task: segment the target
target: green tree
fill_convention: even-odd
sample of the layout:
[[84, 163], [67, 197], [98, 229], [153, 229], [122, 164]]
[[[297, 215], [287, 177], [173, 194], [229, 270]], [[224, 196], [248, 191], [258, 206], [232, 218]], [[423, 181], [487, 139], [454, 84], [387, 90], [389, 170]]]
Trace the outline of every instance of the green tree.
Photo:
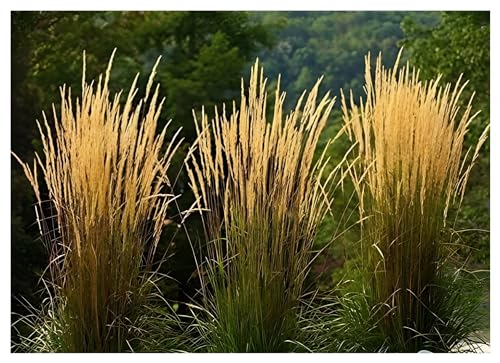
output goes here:
[[273, 13], [265, 12], [252, 15], [264, 22], [273, 22], [278, 23], [276, 46], [270, 49], [263, 49], [260, 53], [266, 72], [273, 77], [278, 73], [283, 74], [282, 85], [289, 93], [289, 99], [295, 99], [304, 89], [305, 84], [324, 75], [323, 89], [330, 89], [337, 95], [340, 88], [347, 90], [352, 89], [356, 97], [365, 95], [362, 88], [363, 80], [364, 56], [369, 51], [376, 55], [381, 51], [384, 55], [384, 61], [391, 63], [395, 58], [399, 49], [397, 43], [405, 37], [400, 25], [406, 15], [426, 24], [435, 23], [439, 20], [439, 13], [427, 12], [423, 13], [397, 12], [279, 12]]

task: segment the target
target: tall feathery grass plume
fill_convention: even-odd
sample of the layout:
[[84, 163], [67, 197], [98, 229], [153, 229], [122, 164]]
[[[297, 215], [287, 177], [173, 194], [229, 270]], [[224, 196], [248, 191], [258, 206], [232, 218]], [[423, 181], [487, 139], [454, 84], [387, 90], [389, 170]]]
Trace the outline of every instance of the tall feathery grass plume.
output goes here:
[[195, 120], [198, 139], [186, 162], [190, 184], [201, 211], [208, 243], [206, 260], [200, 265], [205, 306], [203, 311], [211, 318], [199, 321], [205, 346], [208, 351], [231, 352], [279, 352], [288, 350], [286, 340], [294, 340], [297, 328], [296, 311], [303, 289], [303, 283], [310, 264], [312, 244], [320, 222], [329, 209], [335, 177], [340, 170], [340, 165], [325, 173], [328, 161], [324, 151], [316, 161], [314, 157], [319, 137], [326, 124], [335, 101], [327, 94], [317, 102], [320, 79], [308, 94], [304, 91], [293, 110], [286, 116], [283, 110], [285, 92], [281, 93], [278, 80], [272, 114], [266, 110], [267, 101], [266, 80], [257, 60], [251, 71], [248, 93], [242, 80], [240, 107], [234, 101], [232, 113], [227, 115], [225, 107], [220, 115], [215, 108], [215, 117], [210, 123], [206, 113], [202, 110], [201, 121]]
[[[419, 71], [406, 65], [399, 69], [400, 52], [393, 68], [385, 69], [380, 54], [372, 72], [370, 54], [365, 57], [365, 84], [366, 100], [356, 105], [351, 92], [349, 107], [342, 93], [342, 106], [347, 133], [357, 146], [358, 159], [350, 172], [359, 198], [362, 223], [362, 247], [367, 269], [371, 272], [370, 283], [366, 288], [373, 304], [375, 319], [389, 350], [412, 351], [423, 349], [446, 351], [471, 332], [474, 318], [465, 296], [453, 296], [458, 293], [456, 275], [449, 275], [450, 259], [455, 247], [448, 233], [451, 227], [448, 218], [450, 208], [459, 207], [465, 191], [469, 174], [487, 137], [488, 125], [474, 147], [465, 151], [464, 138], [475, 115], [471, 114], [473, 96], [460, 110], [460, 96], [467, 83], [461, 81], [461, 75], [455, 84], [440, 85], [440, 76], [433, 80], [424, 82], [419, 79]], [[460, 317], [460, 312], [469, 315]]]
[[53, 126], [44, 113], [42, 124], [37, 121], [44, 152], [37, 155], [33, 165], [29, 166], [14, 155], [21, 165], [36, 195], [36, 209], [41, 236], [51, 256], [45, 280], [50, 296], [50, 304], [45, 316], [33, 327], [37, 330], [30, 336], [23, 339], [30, 350], [78, 352], [118, 352], [130, 349], [137, 322], [141, 321], [141, 307], [154, 292], [155, 278], [153, 260], [169, 205], [175, 198], [170, 192], [167, 170], [180, 143], [179, 130], [169, 142], [165, 141], [168, 123], [159, 135], [156, 131], [163, 100], [159, 101], [159, 85], [153, 88], [153, 79], [160, 59], [154, 64], [143, 99], [137, 99], [139, 73], [135, 78], [124, 104], [120, 101], [122, 91], [111, 98], [108, 86], [114, 54], [113, 52], [104, 76], [100, 76], [97, 83], [88, 83], [85, 78], [85, 57], [84, 53], [81, 99], [73, 100], [70, 87], [60, 87], [61, 101], [59, 116], [53, 105]]

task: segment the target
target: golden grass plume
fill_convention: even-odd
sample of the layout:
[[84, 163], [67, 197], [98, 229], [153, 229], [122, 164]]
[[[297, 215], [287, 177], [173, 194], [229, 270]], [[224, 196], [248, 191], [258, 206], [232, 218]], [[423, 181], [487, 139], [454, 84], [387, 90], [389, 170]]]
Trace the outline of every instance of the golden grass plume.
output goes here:
[[240, 106], [233, 102], [232, 112], [228, 115], [224, 107], [221, 115], [215, 108], [215, 117], [210, 123], [203, 109], [200, 122], [195, 118], [198, 137], [196, 145], [187, 157], [187, 169], [191, 186], [203, 216], [208, 242], [208, 253], [206, 261], [207, 281], [202, 282], [211, 312], [217, 319], [215, 350], [230, 351], [280, 351], [294, 328], [294, 309], [302, 292], [303, 284], [311, 258], [312, 244], [319, 224], [329, 209], [335, 176], [340, 171], [340, 164], [329, 173], [325, 172], [328, 160], [324, 151], [316, 161], [314, 157], [320, 135], [328, 120], [335, 101], [327, 94], [317, 102], [320, 79], [308, 94], [304, 92], [291, 112], [285, 116], [283, 109], [285, 94], [280, 92], [279, 78], [272, 113], [267, 110], [266, 80], [257, 60], [251, 71], [248, 95], [242, 80]]
[[[165, 142], [167, 126], [157, 136], [156, 129], [163, 101], [159, 101], [159, 84], [153, 89], [153, 79], [160, 58], [153, 67], [144, 98], [137, 100], [137, 84], [139, 73], [134, 79], [125, 103], [120, 102], [121, 91], [112, 98], [108, 87], [114, 51], [103, 79], [101, 74], [97, 83], [85, 81], [85, 52], [84, 56], [81, 99], [73, 100], [70, 88], [63, 86], [60, 90], [61, 97], [60, 114], [53, 108], [54, 123], [51, 127], [44, 113], [44, 123], [37, 122], [43, 146], [43, 155], [37, 155], [32, 167], [17, 158], [33, 188], [37, 201], [36, 209], [41, 233], [50, 253], [50, 282], [59, 300], [59, 318], [64, 320], [63, 351], [120, 351], [126, 349], [127, 329], [121, 325], [132, 321], [148, 289], [146, 272], [150, 271], [168, 208], [174, 197], [168, 191], [167, 169], [180, 143], [178, 131], [169, 143]], [[48, 214], [49, 204], [54, 211]], [[45, 185], [49, 198], [45, 199]], [[43, 184], [39, 180], [39, 173], [43, 178]]]
[[393, 68], [385, 69], [380, 54], [372, 71], [370, 53], [365, 58], [365, 84], [366, 100], [356, 104], [351, 92], [349, 107], [342, 93], [342, 105], [347, 133], [357, 146], [357, 154], [359, 158], [351, 172], [360, 203], [360, 212], [363, 223], [363, 249], [369, 262], [369, 268], [373, 273], [372, 289], [376, 301], [385, 305], [382, 323], [385, 332], [397, 331], [394, 321], [410, 328], [405, 330], [406, 339], [413, 334], [426, 334], [432, 319], [430, 309], [439, 304], [432, 285], [437, 283], [438, 274], [447, 257], [443, 233], [450, 206], [459, 206], [462, 200], [470, 171], [479, 155], [479, 151], [487, 137], [488, 125], [474, 147], [464, 151], [464, 138], [475, 115], [471, 114], [473, 95], [462, 111], [460, 97], [467, 83], [461, 81], [461, 75], [455, 84], [440, 85], [440, 76], [433, 80], [424, 82], [419, 79], [419, 71], [407, 65], [399, 68], [400, 52]]

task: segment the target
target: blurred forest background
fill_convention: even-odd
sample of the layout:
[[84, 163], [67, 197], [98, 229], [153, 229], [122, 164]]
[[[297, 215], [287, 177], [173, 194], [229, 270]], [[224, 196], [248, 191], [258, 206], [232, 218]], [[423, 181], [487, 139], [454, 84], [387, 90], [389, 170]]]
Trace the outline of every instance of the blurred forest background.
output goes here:
[[[239, 98], [241, 77], [248, 79], [250, 66], [259, 56], [272, 91], [281, 72], [281, 88], [287, 92], [288, 107], [323, 74], [322, 90], [339, 96], [341, 87], [348, 92], [351, 88], [356, 99], [363, 96], [364, 55], [371, 50], [373, 59], [381, 50], [385, 65], [392, 66], [400, 46], [404, 46], [403, 59], [420, 68], [423, 79], [430, 79], [441, 73], [444, 81], [454, 82], [462, 72], [470, 82], [463, 101], [475, 90], [474, 110], [482, 110], [469, 135], [469, 146], [489, 120], [489, 12], [158, 12], [12, 12], [11, 148], [25, 161], [33, 160], [34, 151], [42, 151], [35, 120], [41, 119], [42, 109], [50, 116], [53, 102], [57, 109], [60, 98], [58, 87], [64, 84], [71, 86], [73, 95], [81, 93], [82, 51], [87, 53], [87, 79], [95, 78], [104, 70], [113, 49], [118, 48], [111, 77], [112, 91], [127, 90], [137, 72], [142, 72], [141, 87], [145, 87], [147, 76], [158, 56], [162, 55], [157, 77], [166, 103], [159, 127], [172, 118], [171, 134], [180, 126], [186, 141], [171, 171], [176, 193], [182, 194], [181, 209], [187, 209], [193, 202], [182, 167], [183, 158], [195, 136], [192, 109], [200, 113], [202, 104], [213, 115], [213, 106]], [[11, 162], [11, 300], [13, 312], [26, 313], [19, 299], [23, 298], [38, 307], [43, 296], [39, 280], [49, 261], [39, 237], [33, 205], [35, 199], [19, 165]], [[340, 235], [317, 259], [310, 276], [311, 288], [330, 289], [343, 277], [348, 276], [357, 259], [359, 232], [355, 227], [343, 232], [357, 220], [356, 202], [352, 197], [352, 188], [346, 183], [344, 190], [336, 196], [334, 213], [325, 221], [317, 239], [318, 250], [330, 242], [335, 235]], [[489, 142], [472, 173], [462, 210], [457, 216], [455, 236], [464, 244], [460, 258], [471, 266], [489, 269]], [[191, 215], [183, 229], [177, 226], [181, 219], [177, 211], [171, 210], [171, 218], [174, 222], [167, 227], [158, 253], [172, 255], [161, 269], [171, 277], [162, 287], [167, 298], [185, 302], [196, 290], [198, 281], [188, 235], [198, 255], [204, 246], [200, 219]], [[341, 128], [340, 98], [337, 99], [333, 115], [323, 137], [323, 144]], [[332, 165], [339, 160], [348, 144], [344, 137], [330, 151]]]

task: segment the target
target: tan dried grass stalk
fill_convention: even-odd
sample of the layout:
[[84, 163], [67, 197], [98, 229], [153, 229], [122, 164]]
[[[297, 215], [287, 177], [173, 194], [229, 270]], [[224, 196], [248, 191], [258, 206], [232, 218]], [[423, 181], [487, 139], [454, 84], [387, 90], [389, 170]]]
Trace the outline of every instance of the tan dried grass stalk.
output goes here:
[[385, 313], [382, 325], [385, 332], [392, 336], [404, 326], [410, 327], [404, 332], [405, 340], [417, 332], [425, 334], [430, 322], [435, 320], [429, 310], [438, 303], [431, 287], [435, 283], [441, 266], [446, 259], [442, 234], [450, 207], [459, 205], [463, 196], [470, 171], [487, 136], [489, 125], [480, 138], [471, 158], [471, 150], [464, 151], [464, 137], [475, 115], [471, 115], [472, 96], [463, 111], [459, 112], [459, 100], [466, 83], [461, 83], [461, 76], [455, 85], [439, 86], [440, 77], [428, 82], [420, 82], [418, 70], [410, 69], [408, 64], [398, 70], [400, 52], [393, 69], [385, 69], [379, 54], [373, 75], [370, 63], [370, 54], [365, 59], [365, 81], [366, 101], [356, 105], [351, 94], [349, 108], [342, 93], [342, 105], [347, 132], [352, 140], [356, 142], [359, 159], [351, 174], [359, 197], [361, 218], [367, 218], [363, 225], [363, 238], [370, 268], [373, 273], [373, 293], [377, 302], [387, 305], [381, 310]]
[[329, 208], [334, 177], [340, 166], [326, 174], [327, 159], [324, 152], [316, 163], [314, 157], [318, 140], [331, 112], [334, 102], [327, 93], [317, 104], [319, 80], [305, 99], [305, 91], [290, 115], [283, 115], [284, 93], [280, 93], [278, 78], [272, 119], [268, 121], [266, 115], [266, 81], [257, 60], [251, 71], [248, 97], [242, 80], [240, 108], [233, 102], [233, 111], [228, 117], [225, 108], [220, 116], [215, 109], [215, 118], [210, 122], [203, 110], [200, 123], [195, 119], [198, 136], [197, 151], [192, 150], [187, 159], [187, 169], [191, 186], [200, 208], [207, 211], [203, 215], [208, 242], [208, 254], [205, 269], [208, 277], [203, 286], [211, 285], [211, 292], [204, 290], [209, 310], [216, 318], [218, 326], [215, 330], [212, 349], [220, 351], [283, 351], [285, 340], [293, 338], [295, 308], [302, 291], [303, 283], [311, 257], [310, 253], [318, 225]]
[[[136, 102], [138, 73], [134, 80], [123, 108], [120, 103], [121, 92], [115, 95], [111, 101], [108, 86], [114, 51], [103, 79], [101, 75], [96, 85], [85, 81], [85, 59], [83, 64], [82, 98], [73, 102], [70, 88], [61, 87], [61, 109], [59, 118], [53, 105], [54, 132], [45, 115], [43, 125], [37, 122], [43, 146], [43, 156], [37, 155], [32, 168], [17, 158], [32, 186], [38, 202], [37, 209], [40, 229], [50, 251], [50, 279], [55, 289], [55, 297], [61, 300], [59, 308], [64, 320], [63, 336], [65, 351], [120, 351], [126, 349], [127, 329], [124, 325], [132, 322], [148, 290], [148, 277], [144, 275], [150, 269], [166, 216], [167, 209], [175, 196], [166, 193], [167, 171], [180, 142], [177, 132], [169, 144], [164, 142], [167, 127], [157, 136], [156, 129], [163, 101], [158, 103], [159, 85], [152, 91], [153, 79], [159, 58], [152, 71], [144, 98]], [[39, 182], [39, 169], [48, 189], [48, 200], [44, 200]], [[56, 213], [46, 215], [49, 203]]]

